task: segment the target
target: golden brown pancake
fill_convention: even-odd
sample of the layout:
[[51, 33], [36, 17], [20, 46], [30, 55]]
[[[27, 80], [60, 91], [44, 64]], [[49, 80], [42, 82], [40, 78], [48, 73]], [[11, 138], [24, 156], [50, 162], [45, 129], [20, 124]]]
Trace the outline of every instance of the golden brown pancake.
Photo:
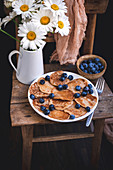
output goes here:
[[74, 95], [72, 91], [68, 90], [69, 89], [65, 90], [59, 91], [55, 89], [55, 90], [52, 91], [53, 94], [54, 92], [55, 97], [54, 95], [54, 99], [68, 100], [73, 100], [74, 97], [72, 96]]
[[90, 94], [86, 94], [88, 95], [84, 97], [82, 96], [78, 98], [75, 98], [75, 101], [81, 105], [81, 106], [86, 107], [88, 106], [92, 109], [95, 105], [97, 101], [97, 97]]
[[38, 88], [38, 83], [36, 81], [35, 83], [31, 85], [29, 90], [30, 94], [32, 94], [36, 97], [34, 98], [43, 97], [48, 97], [48, 94], [46, 94], [40, 91], [39, 86]]
[[52, 110], [48, 116], [55, 119], [61, 120], [65, 120], [69, 119], [70, 115], [67, 113], [63, 111], [57, 110], [53, 110], [53, 112]]
[[54, 105], [56, 110], [63, 110], [67, 108], [73, 104], [73, 101], [68, 101], [55, 99], [50, 99], [50, 104], [53, 104]]
[[[50, 94], [51, 92], [55, 87], [54, 86], [50, 84], [50, 82], [45, 80], [45, 78], [41, 78], [37, 81], [39, 82], [37, 83], [41, 92], [45, 93]], [[42, 85], [41, 83], [40, 85], [40, 80], [42, 80], [42, 79], [46, 82]]]
[[62, 84], [60, 85], [66, 84], [70, 82], [71, 81], [67, 78], [63, 81], [59, 80], [61, 76], [64, 72], [62, 71], [57, 71], [55, 72], [50, 75], [50, 82], [52, 85], [57, 86], [60, 84]]
[[71, 116], [71, 114], [76, 116], [74, 117], [77, 118], [86, 114], [87, 113], [86, 109], [81, 106], [79, 109], [75, 108], [75, 105], [78, 104], [74, 101], [73, 100], [73, 104], [69, 107], [63, 110], [66, 112], [70, 114]]
[[[81, 93], [83, 88], [88, 85], [88, 83], [85, 79], [80, 78], [72, 80], [69, 84], [68, 82], [68, 89], [72, 91], [74, 93]], [[78, 92], [75, 88], [76, 86], [80, 86], [81, 88], [80, 92], [79, 90]]]
[[40, 110], [40, 106], [45, 106], [48, 110], [49, 106], [49, 103], [50, 99], [48, 98], [42, 98], [46, 101], [44, 103], [40, 103], [39, 100], [41, 98], [37, 98], [33, 100], [33, 106], [41, 112], [43, 111]]

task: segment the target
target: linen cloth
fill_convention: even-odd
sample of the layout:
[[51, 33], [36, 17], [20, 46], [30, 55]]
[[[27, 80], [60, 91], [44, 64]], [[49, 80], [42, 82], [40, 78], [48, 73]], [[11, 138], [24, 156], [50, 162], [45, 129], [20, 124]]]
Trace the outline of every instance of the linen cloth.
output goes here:
[[59, 34], [58, 33], [54, 34], [54, 38], [56, 42], [56, 50], [55, 50], [50, 58], [50, 62], [51, 61], [55, 60], [60, 62], [61, 65], [65, 64], [70, 63], [74, 65], [77, 59], [78, 53], [79, 55], [79, 50], [82, 44], [86, 29], [87, 23], [87, 16], [85, 11], [84, 0], [65, 0], [67, 8], [67, 15], [69, 18], [70, 25], [71, 27], [70, 32], [68, 36], [62, 36]]

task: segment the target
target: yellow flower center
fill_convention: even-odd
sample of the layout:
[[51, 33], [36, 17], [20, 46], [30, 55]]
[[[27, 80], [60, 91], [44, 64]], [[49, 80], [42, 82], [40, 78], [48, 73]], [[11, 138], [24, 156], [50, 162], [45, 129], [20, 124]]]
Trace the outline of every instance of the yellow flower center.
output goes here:
[[42, 3], [43, 4], [45, 4], [43, 0]]
[[20, 9], [20, 10], [24, 12], [27, 11], [28, 11], [29, 8], [28, 5], [25, 4], [21, 6]]
[[35, 32], [31, 31], [30, 30], [27, 34], [27, 38], [31, 41], [35, 39], [36, 37], [36, 36]]
[[41, 24], [46, 25], [50, 22], [50, 18], [46, 16], [43, 16], [40, 20]]
[[59, 10], [59, 8], [56, 4], [52, 4], [51, 7], [53, 10]]
[[58, 21], [58, 26], [61, 30], [64, 26], [64, 23], [62, 21]]

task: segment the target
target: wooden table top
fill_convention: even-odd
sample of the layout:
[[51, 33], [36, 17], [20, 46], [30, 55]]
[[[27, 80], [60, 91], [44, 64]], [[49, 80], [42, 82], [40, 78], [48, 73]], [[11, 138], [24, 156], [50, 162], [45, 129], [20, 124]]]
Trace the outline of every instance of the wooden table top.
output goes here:
[[[19, 82], [16, 78], [15, 73], [13, 75], [12, 99], [11, 97], [10, 113], [11, 121], [12, 126], [33, 125], [31, 124], [45, 124], [58, 123], [46, 119], [37, 114], [31, 107], [28, 101], [27, 95], [28, 91], [29, 85], [25, 85]], [[105, 83], [105, 87], [103, 92], [100, 96], [99, 98], [99, 102], [94, 115], [93, 119], [99, 119], [108, 118], [112, 118], [113, 116], [113, 94], [107, 84], [108, 83]], [[75, 66], [69, 66], [63, 65], [65, 66], [61, 66], [58, 64], [45, 64], [45, 73], [58, 70], [62, 70], [67, 71], [76, 72]]]

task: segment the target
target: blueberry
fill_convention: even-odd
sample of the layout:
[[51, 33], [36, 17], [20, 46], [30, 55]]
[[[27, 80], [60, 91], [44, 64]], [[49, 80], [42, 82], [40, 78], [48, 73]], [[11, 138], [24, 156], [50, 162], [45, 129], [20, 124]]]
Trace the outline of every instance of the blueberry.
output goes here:
[[81, 87], [79, 85], [74, 88], [78, 91], [82, 90], [81, 89]]
[[84, 68], [82, 64], [79, 65], [81, 66], [79, 66], [82, 71], [84, 70]]
[[99, 70], [99, 66], [96, 64], [95, 66], [96, 70]]
[[63, 88], [63, 87], [60, 83], [57, 87], [57, 88], [60, 92]]
[[30, 94], [30, 97], [33, 101], [35, 98], [36, 97], [32, 94]]
[[98, 74], [99, 73], [102, 71], [98, 70]]
[[88, 64], [87, 63], [83, 63], [83, 67], [86, 68], [88, 68]]
[[79, 109], [81, 106], [81, 105], [77, 103], [75, 106], [75, 108]]
[[92, 63], [92, 60], [90, 59], [86, 62], [88, 63]]
[[49, 109], [45, 109], [44, 112], [45, 115], [49, 115], [50, 114], [50, 110]]
[[101, 60], [99, 58], [95, 58], [94, 61], [96, 63], [97, 63]]
[[62, 86], [64, 90], [68, 88], [68, 85], [67, 84], [63, 84]]
[[40, 98], [39, 101], [40, 103], [44, 103], [46, 101], [42, 98]]
[[58, 80], [63, 81], [65, 80], [65, 77], [59, 77], [61, 78]]
[[40, 107], [41, 111], [47, 110], [46, 109], [46, 107], [44, 106], [42, 106]]
[[89, 68], [90, 68], [94, 67], [94, 63], [89, 63]]
[[55, 109], [54, 105], [52, 104], [50, 105], [49, 106], [49, 110], [52, 111]]
[[92, 87], [92, 84], [88, 84], [89, 89], [93, 88]]
[[88, 73], [88, 71], [86, 70], [83, 71], [86, 73]]
[[45, 80], [49, 81], [50, 80], [50, 76], [48, 74], [45, 78]]
[[89, 74], [93, 74], [90, 70]]
[[99, 71], [95, 70], [94, 74], [97, 74], [98, 72]]
[[83, 97], [87, 95], [87, 92], [83, 91], [81, 94]]
[[90, 107], [88, 106], [85, 108], [87, 112], [90, 112]]
[[67, 78], [67, 73], [63, 73], [62, 76], [63, 77]]
[[79, 98], [80, 97], [80, 93], [75, 93], [74, 96], [75, 98]]
[[50, 94], [49, 95], [50, 98], [54, 98], [54, 94], [52, 93]]
[[91, 89], [89, 89], [89, 94], [93, 94], [93, 90]]
[[70, 115], [70, 119], [75, 119], [75, 115]]
[[87, 60], [85, 60], [81, 63], [87, 63]]
[[100, 70], [101, 72], [104, 68], [103, 64], [100, 68]]
[[100, 68], [102, 65], [102, 64], [103, 63], [99, 62], [97, 63]]
[[83, 88], [83, 91], [88, 92], [89, 88], [90, 87], [86, 86]]
[[96, 69], [95, 67], [92, 67], [91, 70], [93, 73], [97, 70]]
[[69, 80], [73, 80], [73, 76], [71, 75], [69, 75], [68, 78]]
[[42, 85], [46, 83], [45, 82], [42, 78], [42, 80], [40, 80], [40, 84]]

